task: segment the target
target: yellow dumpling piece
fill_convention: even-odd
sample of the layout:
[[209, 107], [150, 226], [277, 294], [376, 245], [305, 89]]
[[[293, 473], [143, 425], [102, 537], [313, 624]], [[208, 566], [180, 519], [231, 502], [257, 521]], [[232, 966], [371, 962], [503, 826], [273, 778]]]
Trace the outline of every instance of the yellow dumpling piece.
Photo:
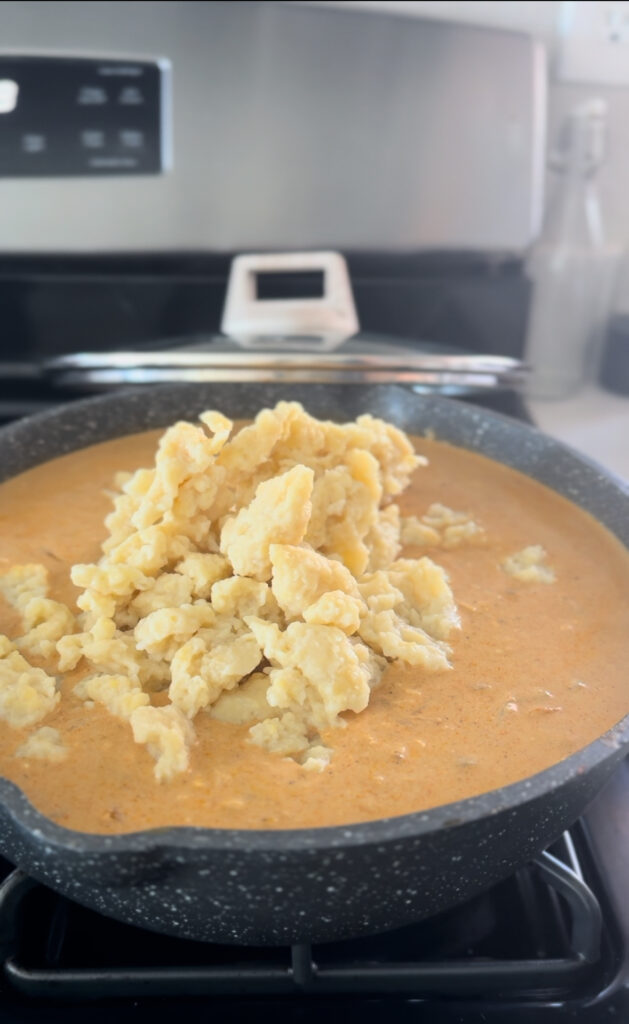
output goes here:
[[270, 545], [274, 543], [299, 544], [305, 535], [311, 512], [311, 498], [314, 474], [312, 470], [302, 465], [296, 465], [286, 473], [260, 484], [251, 503], [223, 525], [220, 545], [222, 553], [228, 558], [237, 574], [249, 576], [261, 581], [267, 581], [271, 575]]

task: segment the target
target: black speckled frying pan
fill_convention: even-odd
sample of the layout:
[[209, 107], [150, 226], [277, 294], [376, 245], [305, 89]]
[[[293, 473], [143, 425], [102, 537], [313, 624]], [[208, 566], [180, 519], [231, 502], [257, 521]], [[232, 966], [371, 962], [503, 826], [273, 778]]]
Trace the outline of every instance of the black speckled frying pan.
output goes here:
[[[0, 779], [0, 852], [40, 880], [97, 911], [143, 927], [199, 940], [249, 944], [281, 944], [303, 940], [326, 941], [393, 928], [443, 910], [505, 877], [557, 838], [573, 822], [629, 750], [629, 715], [601, 738], [548, 770], [500, 790], [428, 811], [353, 826], [287, 831], [252, 831], [170, 828], [117, 836], [89, 835], [63, 829], [36, 812], [16, 786]], [[593, 464], [539, 432], [481, 409], [440, 398], [419, 396], [394, 386], [177, 385], [111, 395], [74, 404], [0, 430], [0, 480], [55, 456], [122, 434], [162, 426], [214, 406], [232, 417], [249, 417], [283, 397], [300, 400], [315, 416], [345, 420], [367, 411], [388, 419], [406, 431], [419, 434], [430, 426], [439, 438], [481, 452], [544, 482], [589, 511], [629, 546], [629, 488]]]

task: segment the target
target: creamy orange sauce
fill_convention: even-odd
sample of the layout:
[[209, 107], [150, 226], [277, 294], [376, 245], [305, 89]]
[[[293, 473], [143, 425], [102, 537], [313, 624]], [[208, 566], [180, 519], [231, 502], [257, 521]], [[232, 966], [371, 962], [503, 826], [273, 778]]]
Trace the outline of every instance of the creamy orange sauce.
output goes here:
[[[132, 742], [130, 727], [98, 705], [88, 709], [71, 692], [80, 671], [64, 679], [61, 705], [42, 723], [59, 729], [69, 756], [58, 765], [13, 756], [28, 734], [0, 723], [0, 774], [16, 782], [43, 813], [67, 827], [98, 833], [124, 832], [172, 824], [229, 828], [284, 828], [331, 825], [398, 815], [468, 797], [519, 780], [553, 764], [599, 736], [629, 712], [629, 555], [615, 538], [574, 505], [529, 478], [485, 458], [442, 443], [415, 438], [416, 448], [430, 459], [430, 468], [418, 471], [400, 503], [404, 514], [422, 514], [434, 500], [468, 512], [487, 529], [488, 544], [428, 553], [449, 572], [464, 628], [451, 636], [453, 671], [430, 675], [408, 666], [390, 666], [363, 714], [347, 714], [348, 728], [330, 730], [322, 739], [335, 749], [332, 762], [323, 773], [308, 773], [292, 760], [282, 759], [246, 742], [247, 728], [224, 724], [200, 713], [195, 722], [198, 740], [191, 752], [191, 771], [167, 784], [156, 784], [147, 750]], [[73, 605], [77, 592], [67, 576], [72, 563], [97, 561], [110, 501], [105, 493], [116, 471], [151, 464], [159, 431], [100, 444], [47, 463], [0, 485], [0, 571], [16, 563], [41, 562], [51, 571], [51, 596]], [[500, 568], [502, 558], [530, 544], [543, 544], [558, 578], [553, 585], [519, 583]], [[0, 598], [0, 633], [21, 634], [20, 617]]]

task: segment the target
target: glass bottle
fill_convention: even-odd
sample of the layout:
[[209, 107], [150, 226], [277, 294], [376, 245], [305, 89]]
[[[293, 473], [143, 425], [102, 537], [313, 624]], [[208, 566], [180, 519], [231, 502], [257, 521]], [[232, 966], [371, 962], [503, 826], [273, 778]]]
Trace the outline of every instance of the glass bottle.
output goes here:
[[533, 285], [524, 356], [532, 369], [528, 390], [532, 398], [561, 398], [573, 393], [589, 378], [593, 378], [605, 326], [618, 252], [605, 241], [596, 176], [604, 157], [606, 107], [602, 101], [592, 100], [573, 109], [562, 127], [558, 151], [550, 165], [560, 176], [540, 237], [530, 254], [526, 267]]

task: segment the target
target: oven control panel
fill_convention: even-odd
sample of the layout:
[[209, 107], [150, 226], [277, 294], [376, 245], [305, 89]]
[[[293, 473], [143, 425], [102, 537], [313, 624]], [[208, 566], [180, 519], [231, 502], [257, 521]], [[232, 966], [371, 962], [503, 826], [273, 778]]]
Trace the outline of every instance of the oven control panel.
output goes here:
[[168, 64], [160, 61], [114, 60], [43, 56], [9, 56], [0, 54], [0, 177], [94, 176], [99, 175], [155, 175], [166, 171], [169, 158], [166, 116], [168, 83]]

